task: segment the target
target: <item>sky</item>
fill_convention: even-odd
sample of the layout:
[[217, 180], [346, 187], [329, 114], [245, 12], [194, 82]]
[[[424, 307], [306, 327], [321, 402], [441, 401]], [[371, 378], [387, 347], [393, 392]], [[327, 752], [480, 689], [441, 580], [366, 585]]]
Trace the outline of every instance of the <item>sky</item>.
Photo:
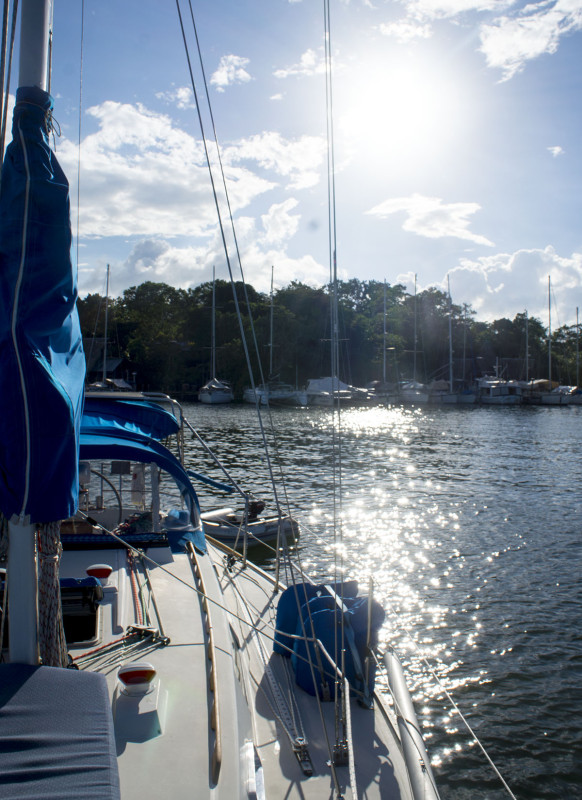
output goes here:
[[[330, 5], [335, 186], [335, 232], [338, 277], [403, 283], [409, 292], [434, 286], [446, 291], [448, 279], [454, 304], [468, 303], [485, 322], [526, 312], [548, 324], [548, 275], [552, 286], [552, 328], [576, 322], [576, 306], [582, 307], [582, 0], [560, 0], [525, 3], [508, 0], [332, 0]], [[213, 264], [218, 278], [228, 278], [222, 241], [175, 2], [155, 0], [84, 0], [69, 0], [55, 0], [52, 91], [60, 136], [55, 139], [57, 155], [69, 179], [80, 295], [105, 291], [106, 264], [110, 265], [110, 294], [149, 280], [187, 289], [211, 279]], [[257, 289], [268, 293], [273, 266], [275, 289], [295, 280], [318, 286], [330, 280], [323, 0], [204, 0], [193, 7], [244, 276]], [[211, 159], [217, 161], [194, 47], [190, 53]], [[184, 25], [192, 46], [192, 27], [188, 8], [183, 4]], [[215, 175], [219, 204], [225, 207], [220, 178]]]

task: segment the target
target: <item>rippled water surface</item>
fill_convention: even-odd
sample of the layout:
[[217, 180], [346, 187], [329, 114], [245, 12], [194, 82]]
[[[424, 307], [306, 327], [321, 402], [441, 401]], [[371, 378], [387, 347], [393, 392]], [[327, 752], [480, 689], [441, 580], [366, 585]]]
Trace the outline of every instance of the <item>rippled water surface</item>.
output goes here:
[[[277, 409], [263, 417], [267, 438], [272, 445], [271, 422], [276, 435], [276, 448], [271, 448], [274, 472], [285, 476], [285, 489], [277, 488], [281, 504], [286, 496], [302, 530], [298, 556], [313, 575], [331, 576], [336, 565], [363, 582], [373, 575], [376, 596], [387, 612], [382, 639], [393, 644], [402, 657], [443, 800], [509, 797], [446, 696], [450, 694], [517, 798], [582, 798], [582, 633], [580, 629], [582, 541], [582, 408], [469, 408], [441, 409], [352, 409], [341, 412], [341, 435], [335, 434], [330, 411], [323, 409]], [[240, 405], [214, 407], [186, 405], [186, 415], [244, 488], [253, 491], [275, 508], [255, 408]], [[191, 443], [188, 456], [191, 465], [215, 477], [223, 477], [198, 445]], [[233, 503], [207, 490], [200, 491], [205, 507]], [[333, 487], [341, 480], [341, 501]]]

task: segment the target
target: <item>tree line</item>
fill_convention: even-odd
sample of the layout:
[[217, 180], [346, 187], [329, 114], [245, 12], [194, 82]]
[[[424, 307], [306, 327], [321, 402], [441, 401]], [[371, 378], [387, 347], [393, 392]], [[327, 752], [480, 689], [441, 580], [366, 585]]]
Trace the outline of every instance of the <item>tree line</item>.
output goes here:
[[[548, 378], [548, 333], [540, 320], [520, 312], [514, 318], [480, 322], [471, 306], [450, 304], [448, 295], [433, 287], [412, 296], [403, 285], [353, 279], [339, 282], [336, 295], [340, 379], [360, 387], [385, 378], [389, 382], [414, 378], [425, 383], [449, 377], [449, 324], [451, 329], [454, 379], [468, 384], [482, 375], [498, 373], [506, 379]], [[231, 382], [238, 395], [249, 382], [247, 361], [242, 343], [241, 325], [248, 343], [248, 354], [257, 384], [260, 380], [259, 362], [264, 379], [274, 378], [301, 386], [311, 379], [331, 374], [330, 287], [316, 288], [295, 281], [270, 296], [256, 291], [252, 286], [217, 280], [215, 285], [216, 375]], [[191, 289], [178, 289], [163, 283], [147, 282], [124, 290], [121, 297], [107, 300], [107, 331], [108, 353], [124, 360], [126, 379], [135, 377], [136, 388], [178, 393], [194, 392], [211, 377], [212, 281]], [[576, 384], [578, 375], [578, 333], [575, 326], [563, 326], [552, 332], [552, 379], [564, 384]], [[77, 300], [86, 353], [93, 342], [105, 337], [105, 298], [96, 293]]]

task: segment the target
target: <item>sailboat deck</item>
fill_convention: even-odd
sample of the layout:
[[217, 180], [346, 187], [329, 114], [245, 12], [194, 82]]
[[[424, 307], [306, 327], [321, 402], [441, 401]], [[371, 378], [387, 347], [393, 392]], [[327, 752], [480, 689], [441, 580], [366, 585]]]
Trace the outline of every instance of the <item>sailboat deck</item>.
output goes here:
[[[135, 622], [132, 588], [125, 562], [125, 553], [121, 550], [68, 552], [63, 555], [63, 574], [81, 574], [82, 566], [107, 561], [114, 568], [101, 605], [99, 644], [69, 649], [82, 668], [102, 672], [107, 678], [112, 703], [121, 789], [123, 798], [156, 796], [171, 789], [172, 798], [191, 798], [194, 786], [197, 797], [210, 796], [237, 797], [238, 769], [216, 768], [218, 736], [223, 760], [238, 758], [241, 733], [247, 726], [244, 713], [234, 720], [229, 711], [237, 707], [235, 681], [227, 677], [232, 674], [230, 644], [223, 641], [230, 634], [210, 612], [211, 623], [196, 591], [191, 561], [185, 554], [174, 555], [166, 548], [154, 548], [147, 553], [160, 567], [150, 566], [148, 572], [162, 629], [160, 633], [168, 637], [169, 643], [133, 640], [121, 648], [115, 643]], [[119, 665], [132, 662], [149, 663], [157, 670], [156, 689], [138, 702], [120, 695], [116, 676]], [[199, 558], [199, 566], [209, 593], [213, 592], [212, 582], [215, 578], [208, 559]], [[209, 659], [209, 625], [214, 641], [214, 662]], [[206, 787], [200, 784], [202, 774], [208, 777]], [[184, 742], [188, 742], [188, 758], [184, 757]], [[216, 726], [222, 712], [223, 725]], [[210, 788], [218, 781], [220, 790]], [[167, 785], [167, 775], [172, 775], [171, 784]]]
[[[334, 747], [336, 722], [333, 702], [317, 703], [316, 699], [295, 684], [289, 659], [272, 652], [272, 642], [275, 630], [276, 604], [273, 597], [274, 581], [254, 566], [224, 568], [221, 555], [215, 554], [216, 567], [228, 605], [237, 612], [232, 624], [238, 637], [248, 645], [249, 670], [246, 676], [247, 690], [252, 693], [251, 704], [258, 752], [263, 765], [266, 797], [322, 798], [334, 796], [334, 781], [330, 767], [330, 748]], [[411, 797], [408, 777], [396, 728], [396, 719], [389, 709], [377, 699], [372, 710], [362, 707], [352, 697], [350, 704], [352, 734], [349, 738], [353, 747], [357, 789], [353, 796], [389, 800]], [[304, 737], [313, 771], [312, 775], [305, 774], [292, 748], [292, 730]], [[351, 784], [348, 765], [336, 767], [336, 776], [342, 796]], [[240, 620], [253, 621], [257, 633]]]

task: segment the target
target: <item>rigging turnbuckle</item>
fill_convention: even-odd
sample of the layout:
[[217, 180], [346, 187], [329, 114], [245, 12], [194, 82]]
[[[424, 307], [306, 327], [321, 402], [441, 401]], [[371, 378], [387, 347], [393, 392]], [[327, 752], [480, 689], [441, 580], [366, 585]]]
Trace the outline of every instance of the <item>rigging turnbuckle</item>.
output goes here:
[[344, 739], [335, 744], [333, 748], [333, 762], [334, 766], [346, 766], [349, 762], [349, 750], [347, 741]]

